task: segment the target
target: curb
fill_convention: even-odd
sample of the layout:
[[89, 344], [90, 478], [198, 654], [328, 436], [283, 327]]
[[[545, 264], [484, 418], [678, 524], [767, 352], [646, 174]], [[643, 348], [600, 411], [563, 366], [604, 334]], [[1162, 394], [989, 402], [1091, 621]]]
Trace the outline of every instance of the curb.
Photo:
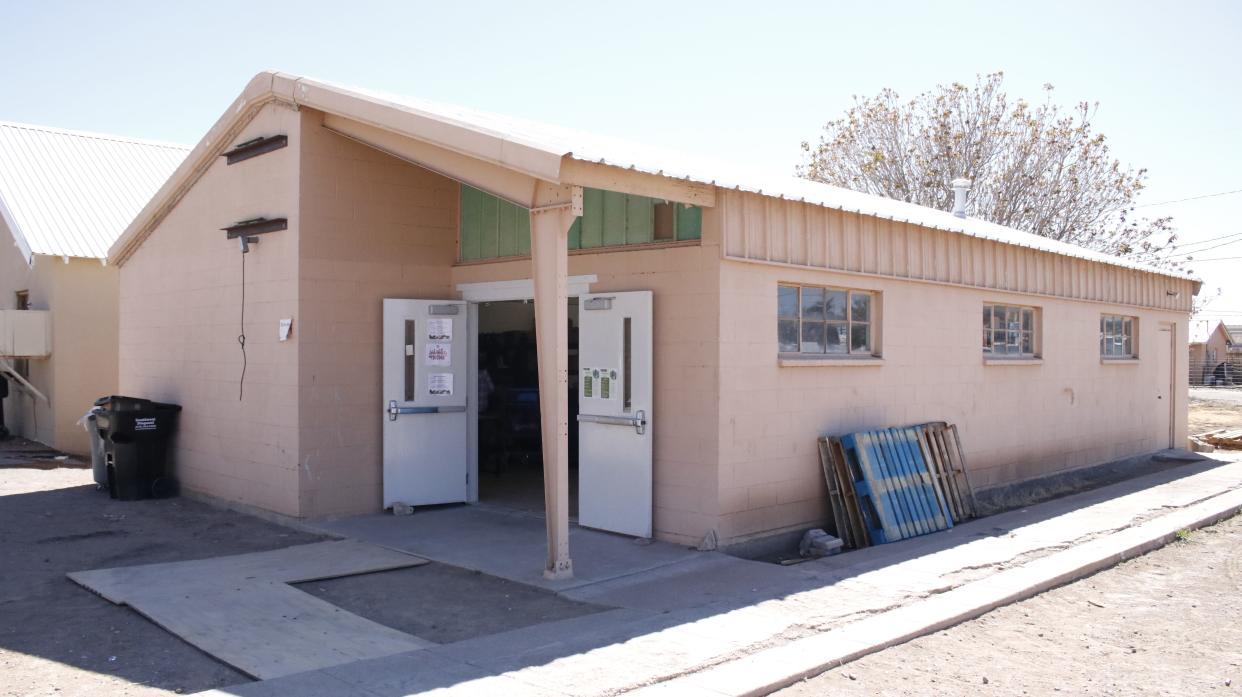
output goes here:
[[1021, 601], [1161, 547], [1174, 539], [1179, 531], [1207, 526], [1242, 512], [1242, 489], [1234, 489], [1148, 521], [961, 586], [941, 594], [819, 634], [770, 648], [699, 671], [624, 693], [636, 697], [671, 694], [704, 697], [747, 697], [767, 694], [862, 657], [982, 615], [998, 607]]

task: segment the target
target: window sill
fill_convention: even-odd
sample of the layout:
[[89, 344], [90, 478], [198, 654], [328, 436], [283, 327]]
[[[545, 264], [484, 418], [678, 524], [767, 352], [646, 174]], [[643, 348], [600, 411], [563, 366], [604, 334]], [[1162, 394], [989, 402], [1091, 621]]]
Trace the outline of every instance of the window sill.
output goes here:
[[1140, 362], [1139, 358], [1135, 357], [1123, 358], [1109, 358], [1101, 357], [1100, 361], [1101, 365], [1132, 365], [1139, 364]]
[[1032, 366], [1043, 365], [1043, 359], [1038, 357], [1034, 358], [1004, 358], [986, 357], [983, 360], [984, 365]]
[[779, 358], [779, 367], [867, 367], [882, 366], [885, 361], [879, 357], [858, 357], [822, 358], [783, 356]]

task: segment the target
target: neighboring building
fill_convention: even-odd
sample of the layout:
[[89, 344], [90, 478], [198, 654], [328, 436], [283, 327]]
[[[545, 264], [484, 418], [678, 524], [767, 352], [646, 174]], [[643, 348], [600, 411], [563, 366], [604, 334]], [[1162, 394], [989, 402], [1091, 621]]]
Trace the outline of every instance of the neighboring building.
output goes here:
[[1190, 344], [1190, 385], [1227, 386], [1242, 385], [1242, 325], [1227, 325], [1223, 322], [1218, 322], [1208, 335]]
[[[89, 452], [88, 435], [77, 423], [97, 397], [116, 392], [118, 271], [105, 263], [107, 250], [189, 151], [180, 146], [0, 121], [0, 325], [8, 334], [0, 344], [0, 372], [9, 382], [9, 396], [2, 401], [8, 431], [68, 452]], [[28, 347], [14, 350], [13, 341]]]
[[794, 178], [772, 178], [573, 132], [265, 72], [251, 82], [109, 252], [120, 271], [120, 391], [183, 404], [175, 462], [185, 490], [299, 518], [373, 512], [395, 502], [416, 504], [482, 500], [534, 506], [549, 516], [549, 574], [569, 573], [567, 522], [575, 503], [580, 525], [691, 544], [713, 531], [724, 545], [823, 524], [828, 503], [817, 455], [818, 435], [936, 420], [960, 425], [973, 484], [981, 490], [1186, 443], [1187, 331], [1196, 280], [993, 224]]

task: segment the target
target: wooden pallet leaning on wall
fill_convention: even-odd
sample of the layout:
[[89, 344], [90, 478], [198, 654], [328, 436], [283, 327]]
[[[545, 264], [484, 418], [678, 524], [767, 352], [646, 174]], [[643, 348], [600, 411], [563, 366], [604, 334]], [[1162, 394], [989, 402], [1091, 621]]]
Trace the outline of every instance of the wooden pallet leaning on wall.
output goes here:
[[[928, 484], [934, 492], [934, 500], [948, 513], [953, 525], [978, 516], [972, 488], [969, 483], [965, 459], [956, 425], [938, 421], [896, 431], [915, 433], [918, 451], [910, 461], [917, 463], [920, 454], [925, 471], [905, 473]], [[882, 441], [881, 450], [887, 445], [892, 453], [892, 444], [882, 437], [895, 429], [878, 431], [822, 437], [818, 441], [821, 466], [828, 489], [830, 506], [837, 535], [847, 549], [856, 549], [877, 543], [869, 531], [857, 490], [860, 484], [866, 489], [868, 483], [861, 468], [848, 457], [841, 439], [860, 436], [868, 443], [873, 435]]]
[[978, 516], [973, 491], [969, 484], [965, 462], [956, 425], [938, 421], [919, 426], [921, 448], [933, 479], [942, 493], [955, 524]]
[[870, 546], [870, 542], [862, 517], [855, 491], [855, 476], [848, 464], [838, 439], [821, 436], [819, 440], [819, 449], [821, 465], [828, 489], [833, 516], [837, 536], [841, 539], [845, 548], [854, 549]]

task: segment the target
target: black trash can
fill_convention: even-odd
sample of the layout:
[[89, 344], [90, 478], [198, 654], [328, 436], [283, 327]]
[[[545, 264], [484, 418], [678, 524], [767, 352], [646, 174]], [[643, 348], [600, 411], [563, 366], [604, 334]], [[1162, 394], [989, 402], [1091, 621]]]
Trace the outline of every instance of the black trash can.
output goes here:
[[144, 399], [114, 395], [101, 398], [95, 403], [100, 409], [96, 416], [96, 423], [104, 444], [108, 489], [112, 498], [123, 500], [165, 497], [175, 495], [176, 485], [168, 466], [168, 448], [171, 437], [175, 431], [181, 406]]

